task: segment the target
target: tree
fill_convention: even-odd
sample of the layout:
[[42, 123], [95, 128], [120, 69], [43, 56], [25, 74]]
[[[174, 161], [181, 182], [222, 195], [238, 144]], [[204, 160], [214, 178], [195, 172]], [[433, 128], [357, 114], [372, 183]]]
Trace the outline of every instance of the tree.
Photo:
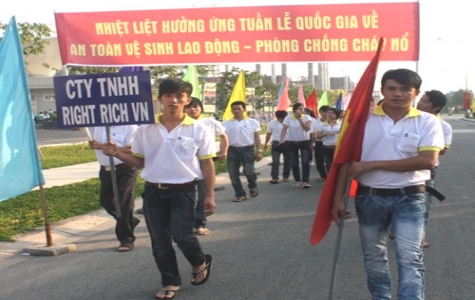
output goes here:
[[[221, 73], [221, 81], [217, 84], [216, 89], [216, 111], [221, 113], [225, 110], [233, 89], [236, 82], [239, 74], [241, 70], [237, 67], [233, 67], [230, 71]], [[259, 73], [255, 72], [244, 71], [246, 88], [253, 87], [258, 87], [262, 77]], [[254, 95], [258, 95], [256, 91]], [[244, 101], [245, 99], [241, 99]]]
[[[18, 26], [21, 42], [23, 46], [23, 54], [26, 58], [31, 55], [37, 55], [45, 53], [45, 46], [49, 42], [44, 38], [51, 37], [52, 31], [48, 26], [44, 24], [34, 23], [26, 23], [18, 23]], [[8, 23], [2, 23], [0, 20], [0, 30], [4, 30], [8, 27]], [[49, 69], [50, 67], [46, 62], [42, 65]], [[24, 64], [27, 64], [26, 59]], [[0, 42], [2, 39], [0, 36]]]
[[447, 99], [447, 103], [443, 110], [443, 112], [447, 112], [450, 107], [451, 107], [455, 108], [455, 111], [463, 109], [464, 103], [464, 93], [468, 92], [473, 94], [471, 90], [460, 89], [457, 91], [453, 91], [447, 94], [446, 95]]

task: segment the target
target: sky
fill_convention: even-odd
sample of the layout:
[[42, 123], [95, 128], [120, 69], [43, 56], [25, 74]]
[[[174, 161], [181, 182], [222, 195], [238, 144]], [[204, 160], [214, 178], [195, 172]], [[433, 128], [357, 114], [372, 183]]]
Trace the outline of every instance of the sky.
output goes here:
[[[387, 70], [397, 68], [407, 68], [418, 72], [423, 80], [421, 91], [436, 89], [446, 93], [463, 89], [475, 90], [475, 57], [472, 50], [475, 43], [470, 38], [473, 34], [472, 10], [468, 9], [466, 0], [420, 0], [420, 58], [418, 62], [380, 62], [375, 89], [379, 89], [381, 76]], [[0, 22], [8, 23], [12, 16], [16, 16], [17, 22], [54, 24], [54, 12], [84, 12], [115, 11], [181, 8], [223, 7], [244, 6], [260, 6], [269, 5], [269, 0], [242, 0], [238, 1], [222, 0], [196, 0], [162, 1], [139, 0], [129, 1], [106, 1], [88, 0], [74, 1], [54, 0], [42, 1], [40, 5], [37, 0], [14, 0], [0, 10]], [[353, 81], [357, 82], [369, 62], [329, 62], [329, 73], [331, 77], [349, 76]], [[273, 0], [272, 5], [356, 3], [409, 2], [398, 0], [387, 1], [378, 0]], [[295, 80], [303, 76], [307, 77], [307, 63], [287, 63], [287, 74]], [[261, 63], [262, 74], [271, 75], [271, 63]], [[256, 64], [235, 64], [238, 67], [253, 71]], [[281, 68], [280, 63], [275, 65], [276, 74], [280, 74]], [[315, 75], [317, 69], [315, 63], [314, 68]]]

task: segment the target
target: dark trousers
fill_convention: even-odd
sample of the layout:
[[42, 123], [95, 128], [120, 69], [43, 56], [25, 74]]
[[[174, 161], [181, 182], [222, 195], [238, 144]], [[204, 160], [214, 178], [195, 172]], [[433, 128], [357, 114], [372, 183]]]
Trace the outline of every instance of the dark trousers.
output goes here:
[[248, 183], [248, 188], [252, 189], [257, 187], [257, 176], [255, 172], [255, 165], [254, 146], [240, 147], [236, 147], [230, 146], [228, 150], [228, 154], [227, 161], [228, 172], [233, 188], [235, 192], [235, 197], [246, 197], [246, 193], [242, 185], [239, 174], [239, 169], [242, 164], [243, 168], [243, 172], [247, 179]]
[[116, 171], [117, 183], [121, 208], [120, 206], [121, 218], [116, 218], [116, 211], [111, 174], [111, 172], [101, 168], [99, 176], [101, 182], [100, 193], [100, 204], [107, 212], [110, 215], [116, 219], [115, 234], [120, 243], [134, 243], [135, 239], [134, 230], [136, 218], [133, 215], [135, 204], [135, 188], [137, 172], [136, 168], [127, 167]]
[[272, 157], [271, 174], [271, 178], [278, 180], [279, 178], [279, 171], [280, 157], [282, 153], [283, 159], [283, 178], [289, 178], [290, 174], [291, 165], [290, 164], [290, 154], [288, 148], [288, 144], [287, 142], [281, 145], [280, 146], [278, 141], [272, 141], [272, 152], [271, 150]]
[[[304, 182], [308, 183], [310, 175], [310, 169], [309, 160], [311, 156], [312, 151], [311, 150], [311, 140], [301, 141], [298, 142], [288, 141], [291, 160], [292, 171], [295, 182]], [[302, 168], [302, 177], [300, 173], [299, 162], [299, 153], [300, 151], [300, 156]]]
[[176, 255], [173, 246], [173, 240], [192, 266], [200, 266], [205, 262], [205, 258], [198, 240], [193, 231], [194, 220], [195, 192], [195, 188], [177, 189], [161, 189], [146, 183], [143, 195], [143, 205], [146, 224], [151, 237], [152, 249], [156, 264], [162, 276], [162, 285], [165, 286], [171, 285], [180, 286], [181, 282]]
[[315, 141], [314, 151], [316, 168], [321, 178], [327, 178], [327, 173], [325, 167], [323, 152], [323, 142], [321, 141]]
[[197, 183], [198, 199], [197, 197], [195, 212], [195, 219], [194, 228], [197, 228], [196, 229], [201, 227], [205, 228], [206, 227], [207, 221], [204, 211], [204, 200], [206, 197], [206, 185], [204, 181], [205, 180], [198, 180]]
[[322, 151], [327, 173], [328, 175], [330, 172], [331, 166], [333, 162], [333, 159], [335, 150], [334, 146], [333, 148], [329, 148], [323, 147]]

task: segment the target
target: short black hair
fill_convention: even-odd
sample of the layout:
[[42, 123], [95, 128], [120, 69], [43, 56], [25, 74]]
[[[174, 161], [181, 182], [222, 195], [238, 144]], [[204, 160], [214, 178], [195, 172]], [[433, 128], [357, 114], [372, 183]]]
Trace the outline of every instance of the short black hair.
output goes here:
[[330, 107], [331, 106], [326, 105], [322, 105], [319, 109], [319, 111], [327, 112]]
[[327, 111], [327, 112], [329, 111], [333, 111], [336, 115], [337, 118], [339, 118], [342, 111], [342, 110], [336, 108], [330, 107], [329, 107]]
[[439, 107], [439, 109], [435, 111], [438, 113], [443, 109], [447, 102], [447, 99], [445, 95], [441, 92], [437, 90], [432, 90], [430, 91], [426, 91], [425, 94], [429, 98], [429, 102], [431, 102], [433, 107]]
[[305, 106], [301, 103], [299, 102], [295, 103], [294, 103], [292, 107], [292, 111], [294, 112], [299, 108]]
[[243, 107], [244, 111], [246, 111], [246, 103], [243, 101], [239, 100], [234, 102], [231, 104], [231, 109], [232, 107], [232, 106], [239, 105]]
[[199, 99], [195, 97], [191, 97], [191, 100], [189, 104], [185, 106], [185, 108], [189, 108], [194, 107], [198, 105], [200, 106], [202, 112], [204, 112], [204, 110], [203, 103]]
[[279, 119], [281, 119], [285, 118], [288, 114], [288, 112], [283, 110], [277, 110], [275, 113], [275, 117]]
[[413, 87], [417, 89], [415, 90], [419, 90], [421, 86], [422, 82], [422, 80], [420, 76], [415, 72], [411, 70], [407, 69], [393, 69], [395, 70], [390, 70], [384, 73], [384, 74], [381, 80], [381, 87], [384, 87], [386, 82], [389, 80], [394, 80], [400, 84], [407, 87]]
[[172, 78], [167, 78], [160, 83], [159, 88], [159, 93], [158, 98], [166, 94], [177, 93], [185, 93], [189, 96], [190, 96], [193, 90], [193, 86], [191, 84], [180, 79]]
[[305, 110], [305, 113], [314, 118], [315, 118], [315, 114], [312, 109], [308, 108], [303, 109]]

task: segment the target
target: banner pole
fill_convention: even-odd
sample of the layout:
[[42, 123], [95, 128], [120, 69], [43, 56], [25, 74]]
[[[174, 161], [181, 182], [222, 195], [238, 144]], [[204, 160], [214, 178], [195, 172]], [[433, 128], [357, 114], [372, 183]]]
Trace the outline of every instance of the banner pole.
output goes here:
[[43, 212], [45, 229], [46, 237], [46, 243], [47, 247], [49, 247], [53, 246], [52, 234], [51, 225], [49, 224], [47, 206], [43, 185], [40, 185], [39, 188], [40, 192], [41, 202]]
[[[121, 211], [120, 198], [118, 188], [115, 166], [114, 162], [114, 158], [113, 156], [109, 156], [110, 169], [113, 188], [114, 199], [115, 209], [115, 214], [117, 218], [121, 218]], [[111, 142], [110, 127], [111, 126], [106, 126], [106, 130], [107, 140]]]
[[[328, 299], [333, 300], [333, 296], [335, 285], [336, 277], [336, 273], [338, 265], [339, 255], [340, 251], [343, 232], [344, 227], [345, 219], [344, 217], [340, 217], [340, 225], [338, 228], [336, 243], [334, 254], [332, 269], [332, 273], [331, 278], [329, 295]], [[343, 198], [344, 205], [345, 207], [345, 212], [347, 207], [349, 198], [349, 192], [351, 184], [351, 180], [348, 178], [346, 182], [345, 188], [345, 192]]]

